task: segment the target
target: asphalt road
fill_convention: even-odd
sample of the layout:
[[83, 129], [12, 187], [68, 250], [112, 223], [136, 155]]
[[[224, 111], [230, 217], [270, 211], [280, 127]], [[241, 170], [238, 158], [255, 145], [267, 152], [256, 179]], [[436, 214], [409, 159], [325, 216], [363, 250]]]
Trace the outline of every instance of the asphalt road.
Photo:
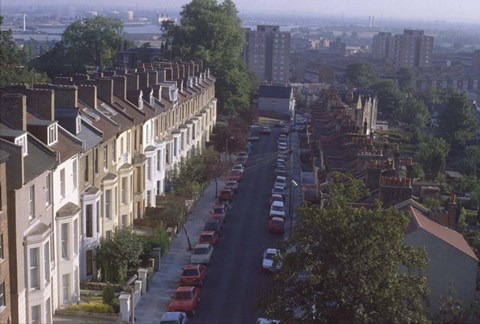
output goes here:
[[258, 306], [259, 298], [268, 287], [271, 280], [271, 274], [263, 272], [261, 266], [261, 261], [264, 249], [273, 246], [275, 241], [283, 238], [283, 236], [269, 233], [267, 227], [268, 208], [267, 204], [274, 180], [274, 162], [276, 158], [276, 144], [280, 129], [272, 127], [272, 135], [260, 135], [260, 139], [254, 143], [240, 187], [231, 205], [232, 209], [223, 230], [221, 239], [216, 246], [212, 263], [209, 267], [201, 294], [201, 301], [194, 316], [189, 319], [189, 323], [254, 323], [258, 317], [264, 316], [263, 312]]

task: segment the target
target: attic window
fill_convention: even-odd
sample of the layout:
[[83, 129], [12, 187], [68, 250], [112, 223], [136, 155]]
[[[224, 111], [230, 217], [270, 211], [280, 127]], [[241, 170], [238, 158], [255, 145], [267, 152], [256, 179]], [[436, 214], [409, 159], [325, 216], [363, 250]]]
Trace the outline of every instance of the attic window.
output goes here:
[[57, 142], [58, 134], [57, 132], [58, 130], [56, 122], [55, 124], [49, 126], [48, 129], [48, 145], [51, 145]]
[[29, 155], [28, 154], [27, 138], [27, 134], [25, 134], [20, 136], [16, 138], [15, 139], [15, 144], [22, 147], [22, 152], [23, 156]]

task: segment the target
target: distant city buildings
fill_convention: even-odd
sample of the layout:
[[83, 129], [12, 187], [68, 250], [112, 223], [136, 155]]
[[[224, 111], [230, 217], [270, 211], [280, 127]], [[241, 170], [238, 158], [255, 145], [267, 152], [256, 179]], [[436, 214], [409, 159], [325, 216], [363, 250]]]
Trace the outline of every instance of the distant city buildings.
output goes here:
[[256, 74], [259, 80], [275, 83], [289, 83], [290, 51], [290, 32], [281, 32], [279, 26], [273, 25], [259, 25], [256, 30], [245, 29], [245, 39], [246, 41], [244, 49], [243, 57], [246, 64], [251, 71]]
[[391, 62], [397, 67], [428, 67], [432, 64], [433, 36], [424, 35], [424, 30], [404, 30], [403, 34], [393, 35], [390, 33], [381, 32], [373, 37], [373, 44], [372, 49], [374, 58], [387, 60]]

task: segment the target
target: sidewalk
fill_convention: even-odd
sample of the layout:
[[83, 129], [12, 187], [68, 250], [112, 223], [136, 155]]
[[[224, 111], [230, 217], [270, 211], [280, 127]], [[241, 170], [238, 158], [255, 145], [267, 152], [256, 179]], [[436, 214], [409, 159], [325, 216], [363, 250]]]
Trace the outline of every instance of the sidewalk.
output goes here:
[[[178, 286], [182, 267], [189, 263], [190, 257], [190, 253], [187, 239], [183, 228], [180, 228], [178, 234], [173, 241], [167, 254], [162, 257], [162, 263], [159, 271], [154, 274], [149, 287], [149, 291], [141, 299], [135, 309], [135, 313], [136, 323], [141, 323], [150, 324], [159, 322], [164, 312], [166, 312], [172, 296]], [[215, 181], [211, 181], [196, 204], [185, 224], [193, 248], [197, 244], [200, 234], [209, 215], [212, 205], [216, 202], [215, 193]], [[217, 180], [219, 191], [225, 183], [221, 180]]]

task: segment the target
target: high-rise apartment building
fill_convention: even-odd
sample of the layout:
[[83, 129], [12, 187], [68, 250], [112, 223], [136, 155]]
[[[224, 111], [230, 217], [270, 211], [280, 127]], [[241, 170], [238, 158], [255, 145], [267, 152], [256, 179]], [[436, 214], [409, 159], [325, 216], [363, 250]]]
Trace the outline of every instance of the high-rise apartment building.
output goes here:
[[246, 29], [245, 34], [246, 41], [243, 56], [245, 63], [250, 70], [255, 73], [259, 80], [275, 83], [289, 83], [290, 53], [290, 32], [281, 32], [279, 26], [273, 25], [259, 25], [256, 30]]
[[404, 30], [403, 34], [393, 35], [390, 33], [380, 33], [373, 38], [373, 57], [379, 59], [386, 59], [392, 62], [398, 67], [426, 67], [430, 66], [432, 62], [433, 40], [434, 40], [433, 36], [424, 35], [424, 30]]

